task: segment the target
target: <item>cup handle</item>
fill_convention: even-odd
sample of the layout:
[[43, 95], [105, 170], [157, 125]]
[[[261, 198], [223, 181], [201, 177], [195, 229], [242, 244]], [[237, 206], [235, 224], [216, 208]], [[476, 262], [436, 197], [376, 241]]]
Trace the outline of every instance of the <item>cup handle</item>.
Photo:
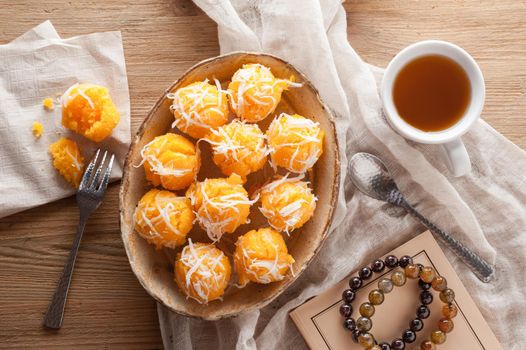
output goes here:
[[471, 168], [471, 162], [469, 156], [465, 147], [463, 143], [460, 138], [456, 139], [442, 145], [445, 152], [445, 156], [448, 168], [455, 177], [459, 177], [465, 175], [470, 172]]

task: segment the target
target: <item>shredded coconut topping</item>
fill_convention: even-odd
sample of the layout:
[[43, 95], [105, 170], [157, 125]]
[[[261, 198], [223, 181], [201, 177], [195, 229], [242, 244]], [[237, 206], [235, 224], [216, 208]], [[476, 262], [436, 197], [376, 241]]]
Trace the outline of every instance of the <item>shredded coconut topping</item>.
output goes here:
[[[265, 158], [270, 152], [265, 142], [266, 136], [262, 133], [257, 124], [247, 124], [243, 121], [236, 119], [229, 124], [216, 129], [212, 129], [210, 137], [201, 139], [211, 144], [213, 149], [214, 154], [223, 154], [227, 159], [232, 158], [238, 163], [250, 156], [257, 156], [261, 159]], [[258, 141], [255, 143], [243, 143], [240, 133], [247, 138], [251, 138]]]
[[241, 260], [244, 268], [244, 272], [252, 276], [254, 281], [265, 284], [277, 281], [282, 281], [287, 274], [280, 271], [290, 269], [292, 273], [292, 264], [286, 262], [279, 259], [280, 256], [278, 246], [273, 244], [275, 252], [273, 259], [264, 259], [252, 257], [253, 252], [241, 246], [242, 254]]
[[210, 244], [203, 244], [195, 245], [190, 238], [188, 245], [183, 248], [179, 261], [185, 266], [185, 287], [187, 291], [193, 290], [197, 295], [196, 297], [187, 292], [187, 298], [191, 298], [202, 304], [208, 304], [211, 294], [217, 293], [227, 283], [226, 278], [227, 268], [223, 262], [224, 253]]
[[[171, 218], [180, 216], [182, 213], [181, 209], [174, 206], [173, 201], [183, 201], [187, 199], [184, 197], [175, 197], [167, 195], [165, 192], [159, 191], [155, 194], [154, 202], [145, 204], [141, 202], [139, 204], [135, 210], [134, 216], [136, 225], [140, 227], [148, 226], [148, 230], [141, 230], [140, 233], [147, 239], [155, 243], [171, 248], [176, 248], [178, 242], [173, 240], [167, 240], [165, 237], [166, 233], [171, 233], [184, 239], [185, 235], [171, 223]], [[161, 222], [165, 226], [165, 230], [159, 231]]]
[[142, 158], [141, 162], [134, 167], [139, 167], [147, 162], [150, 167], [152, 173], [162, 176], [171, 176], [180, 177], [188, 173], [192, 173], [193, 169], [189, 168], [178, 168], [171, 162], [162, 163], [159, 159], [159, 157], [162, 153], [166, 144], [167, 144], [168, 140], [164, 139], [154, 148], [151, 148], [152, 144], [157, 143], [160, 137], [156, 137], [142, 148], [140, 152]]
[[[269, 221], [270, 226], [279, 231], [283, 231], [289, 235], [291, 231], [295, 229], [305, 212], [313, 212], [315, 209], [317, 198], [312, 192], [311, 188], [308, 186], [309, 182], [301, 181], [305, 175], [302, 174], [295, 178], [288, 178], [289, 172], [286, 175], [262, 187], [260, 191], [263, 196], [265, 196], [269, 204], [266, 208], [262, 206], [258, 208], [261, 212]], [[292, 183], [296, 184], [295, 188], [299, 191], [303, 193], [300, 199], [290, 201], [291, 190], [280, 191], [276, 191], [283, 183]], [[283, 222], [285, 227], [276, 225], [273, 219], [279, 216]], [[282, 203], [287, 203], [284, 207]]]
[[227, 91], [222, 89], [219, 81], [214, 78], [215, 86], [209, 84], [208, 78], [205, 81], [191, 84], [185, 87], [180, 88], [173, 93], [169, 93], [165, 96], [173, 101], [170, 108], [179, 118], [176, 117], [171, 127], [176, 127], [186, 133], [191, 126], [196, 126], [207, 130], [211, 129], [209, 118], [206, 114], [207, 109], [213, 111], [225, 119], [225, 114], [221, 108], [224, 104], [223, 99], [226, 98]]
[[232, 78], [232, 82], [238, 83], [237, 92], [229, 91], [230, 97], [236, 97], [230, 99], [233, 108], [238, 116], [244, 116], [246, 107], [249, 105], [254, 104], [266, 107], [267, 113], [258, 117], [258, 120], [264, 119], [273, 111], [279, 102], [273, 94], [280, 93], [288, 87], [301, 87], [302, 83], [296, 83], [290, 80], [282, 79], [276, 79], [273, 75], [269, 68], [260, 64], [251, 64], [244, 66], [236, 72]]
[[[196, 212], [196, 219], [205, 230], [209, 238], [215, 242], [219, 240], [226, 231], [227, 227], [236, 219], [236, 226], [246, 222], [241, 222], [240, 211], [239, 206], [246, 205], [250, 206], [259, 200], [259, 196], [250, 201], [245, 191], [237, 191], [234, 193], [211, 197], [209, 197], [205, 189], [207, 184], [210, 179], [206, 179], [202, 182], [196, 183], [195, 191], [189, 194], [192, 205], [196, 205], [196, 197], [198, 192], [202, 198], [202, 202]], [[241, 185], [236, 185], [241, 187]]]
[[[60, 99], [62, 107], [67, 107], [71, 100], [75, 99], [78, 96], [80, 96], [86, 100], [92, 109], [96, 108], [93, 102], [89, 96], [85, 94], [85, 91], [90, 88], [96, 85], [91, 84], [86, 84], [80, 85], [79, 83], [75, 83], [67, 89], [61, 97]], [[74, 94], [71, 95], [72, 89], [73, 91], [76, 87], [77, 89]]]
[[71, 160], [71, 165], [72, 167], [77, 169], [77, 171], [81, 171], [82, 167], [82, 165], [78, 160], [79, 157], [78, 150], [75, 149], [75, 154], [73, 155], [70, 151], [68, 147], [64, 147], [64, 150], [65, 152]]
[[[287, 161], [287, 169], [294, 172], [303, 173], [309, 169], [315, 164], [322, 152], [319, 139], [321, 131], [318, 123], [306, 118], [297, 118], [285, 113], [281, 113], [278, 117], [273, 120], [267, 131], [271, 152], [274, 153], [284, 148], [289, 148], [293, 149], [293, 153]], [[299, 138], [299, 141], [279, 143], [279, 140], [287, 140], [291, 135], [293, 139]], [[271, 166], [277, 170], [277, 165], [271, 160]], [[298, 156], [301, 150], [301, 157]]]
[[279, 178], [267, 184], [260, 189], [260, 192], [272, 192], [280, 185], [286, 182], [290, 182], [293, 183], [301, 181], [305, 176], [304, 174], [299, 174], [297, 177], [289, 178], [290, 173], [287, 173], [286, 175]]

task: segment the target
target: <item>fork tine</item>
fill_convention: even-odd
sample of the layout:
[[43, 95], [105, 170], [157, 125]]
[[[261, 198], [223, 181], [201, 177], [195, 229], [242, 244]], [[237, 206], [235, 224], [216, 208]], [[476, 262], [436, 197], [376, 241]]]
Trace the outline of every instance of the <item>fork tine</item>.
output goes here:
[[103, 168], [104, 167], [106, 158], [108, 151], [104, 151], [104, 153], [95, 173], [91, 182], [90, 183], [89, 187], [91, 188], [95, 188], [98, 187], [99, 183], [99, 178]]
[[98, 148], [94, 156], [88, 165], [81, 180], [79, 187], [79, 190], [84, 190], [87, 186], [93, 170], [97, 162], [100, 151]]
[[115, 156], [116, 155], [112, 154], [107, 167], [100, 185], [97, 190], [99, 192], [104, 192], [106, 189], [109, 182], [109, 180], [112, 168], [113, 163]]

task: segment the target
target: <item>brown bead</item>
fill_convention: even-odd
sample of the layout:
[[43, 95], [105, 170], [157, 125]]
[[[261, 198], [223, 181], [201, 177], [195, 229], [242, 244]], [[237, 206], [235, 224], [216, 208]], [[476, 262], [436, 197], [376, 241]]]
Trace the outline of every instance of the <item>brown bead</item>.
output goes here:
[[375, 341], [373, 336], [369, 333], [365, 332], [367, 333], [363, 333], [358, 336], [358, 342], [360, 345], [361, 346], [366, 349], [370, 349], [375, 345]]
[[452, 303], [455, 299], [455, 294], [453, 290], [449, 288], [447, 288], [440, 292], [439, 296], [443, 303]]
[[426, 340], [421, 343], [420, 348], [422, 350], [434, 350], [436, 349], [436, 345], [432, 342], [430, 340]]
[[431, 333], [430, 338], [431, 341], [436, 344], [443, 344], [446, 340], [446, 334], [443, 332], [439, 330], [436, 330]]
[[428, 266], [424, 267], [423, 267], [420, 272], [420, 278], [423, 282], [428, 283], [432, 283], [432, 282], [436, 276], [436, 274], [433, 268]]
[[384, 299], [384, 295], [380, 290], [376, 289], [370, 292], [368, 296], [369, 302], [374, 305], [379, 305], [383, 303]]
[[400, 269], [398, 269], [392, 272], [391, 279], [392, 281], [395, 286], [403, 286], [406, 282], [406, 278], [405, 273]]
[[386, 294], [392, 291], [394, 285], [390, 278], [381, 278], [378, 282], [378, 289], [384, 293], [385, 294]]
[[444, 277], [440, 276], [437, 276], [432, 280], [431, 285], [432, 283], [432, 288], [437, 291], [440, 292], [447, 288], [447, 281]]
[[457, 316], [458, 311], [457, 307], [453, 304], [442, 305], [442, 315], [447, 318], [452, 319]]
[[360, 305], [359, 311], [360, 315], [365, 317], [369, 317], [369, 318], [373, 316], [375, 312], [375, 307], [370, 303], [366, 302]]
[[418, 265], [412, 264], [410, 264], [405, 267], [404, 271], [407, 278], [415, 279], [419, 277], [420, 272], [420, 268]]
[[372, 327], [372, 322], [370, 318], [361, 316], [356, 321], [356, 328], [361, 331], [364, 332], [365, 332], [369, 331]]
[[454, 324], [452, 320], [448, 318], [443, 318], [438, 321], [438, 329], [445, 333], [449, 333], [453, 330], [454, 326]]

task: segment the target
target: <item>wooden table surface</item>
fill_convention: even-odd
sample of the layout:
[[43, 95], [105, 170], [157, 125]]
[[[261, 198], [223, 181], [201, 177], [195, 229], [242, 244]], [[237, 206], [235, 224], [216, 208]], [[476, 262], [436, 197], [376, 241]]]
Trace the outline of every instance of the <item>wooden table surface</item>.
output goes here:
[[[41, 327], [42, 318], [70, 248], [77, 223], [78, 211], [73, 197], [5, 218], [0, 220], [0, 348], [102, 348], [149, 349], [162, 347], [155, 304], [138, 283], [130, 269], [120, 237], [118, 222], [118, 185], [112, 185], [108, 191], [105, 202], [88, 223], [79, 254], [66, 308], [64, 326], [58, 333], [46, 331]], [[440, 0], [434, 1], [401, 1], [372, 0], [347, 2], [349, 40], [366, 61], [383, 67], [395, 53], [408, 44], [421, 39], [438, 38], [455, 42], [469, 51], [479, 63], [486, 78], [487, 98], [483, 118], [504, 135], [523, 148], [526, 144], [526, 2], [517, 0], [481, 1]], [[158, 0], [62, 1], [0, 0], [0, 43], [6, 43], [46, 19], [50, 19], [61, 36], [66, 37], [99, 31], [120, 30], [123, 36], [132, 107], [132, 129], [133, 133], [162, 91], [190, 66], [219, 52], [215, 24], [188, 0]]]

